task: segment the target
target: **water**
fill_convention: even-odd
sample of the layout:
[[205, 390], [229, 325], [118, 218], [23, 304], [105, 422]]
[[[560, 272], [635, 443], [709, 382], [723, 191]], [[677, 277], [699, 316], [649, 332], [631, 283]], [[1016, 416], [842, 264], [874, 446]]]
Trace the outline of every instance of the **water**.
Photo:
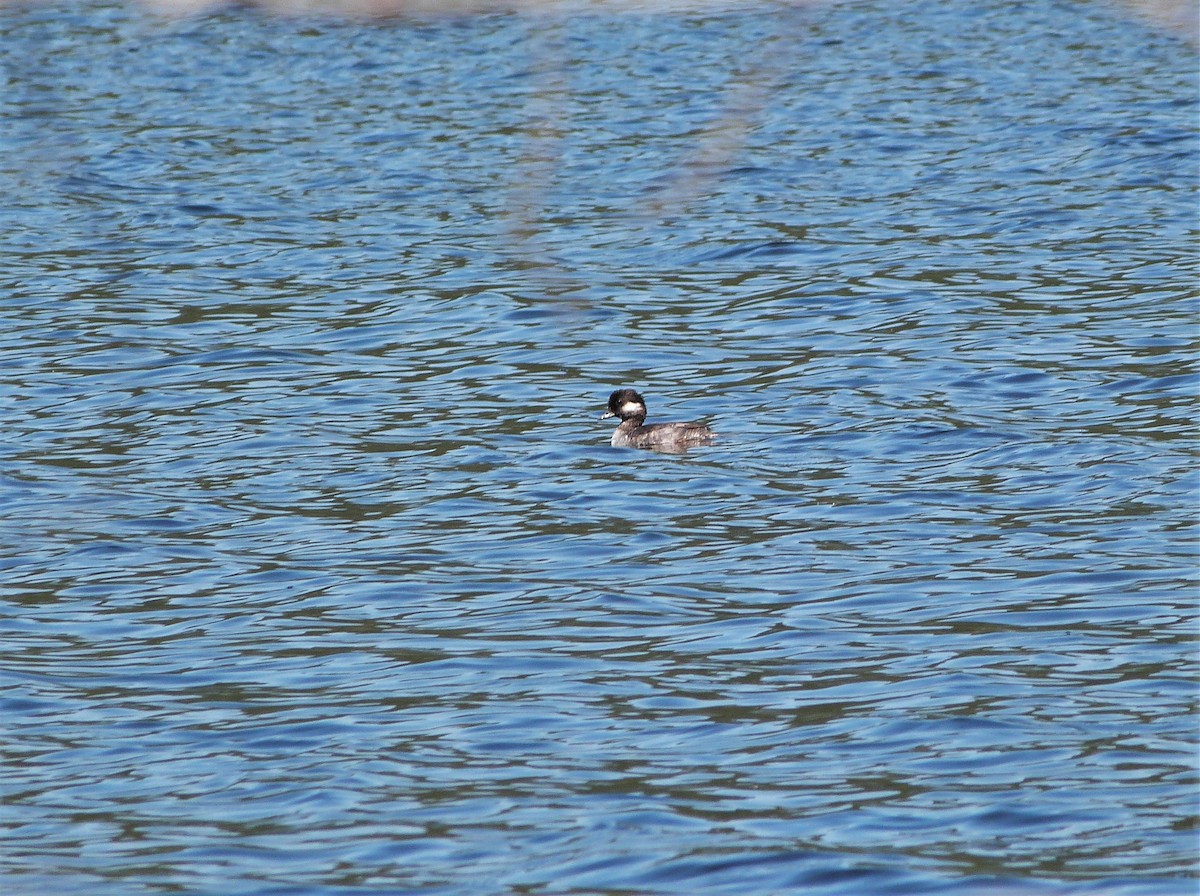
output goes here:
[[[1198, 165], [1196, 47], [1115, 7], [1035, 1], [1024, 4], [862, 3], [810, 8], [466, 16], [371, 23], [229, 10], [169, 22], [112, 4], [0, 9], [5, 75], [0, 153], [2, 667], [4, 892], [16, 894], [669, 893], [1194, 893], [1197, 885], [1196, 191]], [[654, 419], [708, 419], [724, 438], [679, 458], [611, 449], [600, 415], [612, 387], [644, 391]]]

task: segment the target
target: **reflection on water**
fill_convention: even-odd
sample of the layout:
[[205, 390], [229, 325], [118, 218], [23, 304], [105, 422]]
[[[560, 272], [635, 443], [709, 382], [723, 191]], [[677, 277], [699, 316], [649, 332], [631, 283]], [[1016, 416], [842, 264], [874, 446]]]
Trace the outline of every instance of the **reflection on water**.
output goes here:
[[[370, 26], [317, 18], [274, 20], [234, 10], [165, 25], [112, 5], [0, 10], [8, 80], [0, 139], [3, 462], [0, 472], [6, 893], [432, 892], [1185, 893], [1195, 884], [1196, 393], [1196, 105], [1193, 48], [1098, 5], [863, 5], [800, 10], [783, 25], [770, 7], [691, 15], [485, 16]], [[723, 439], [681, 457], [612, 449], [599, 410], [618, 386], [641, 388], [658, 420], [711, 420]]]

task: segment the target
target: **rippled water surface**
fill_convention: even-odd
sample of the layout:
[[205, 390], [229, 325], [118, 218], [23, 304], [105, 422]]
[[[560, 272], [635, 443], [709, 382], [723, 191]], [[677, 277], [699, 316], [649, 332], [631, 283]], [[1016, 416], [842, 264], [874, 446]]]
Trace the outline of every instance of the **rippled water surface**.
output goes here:
[[[112, 4], [0, 8], [0, 410], [0, 717], [3, 728], [2, 891], [14, 894], [1195, 893], [1197, 884], [1197, 60], [1195, 46], [1104, 3], [879, 3], [816, 7], [504, 14], [366, 22], [229, 10], [173, 21]], [[615, 386], [641, 388], [654, 419], [705, 419], [722, 433], [717, 445], [678, 457], [612, 449], [600, 411]]]

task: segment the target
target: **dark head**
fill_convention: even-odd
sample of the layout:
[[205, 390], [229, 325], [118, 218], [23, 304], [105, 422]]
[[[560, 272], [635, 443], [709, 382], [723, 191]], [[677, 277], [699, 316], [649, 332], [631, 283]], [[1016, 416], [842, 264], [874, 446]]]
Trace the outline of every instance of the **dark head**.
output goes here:
[[645, 419], [647, 412], [645, 401], [639, 393], [632, 389], [620, 389], [612, 392], [608, 401], [608, 409], [600, 419], [618, 416], [622, 421], [633, 418]]

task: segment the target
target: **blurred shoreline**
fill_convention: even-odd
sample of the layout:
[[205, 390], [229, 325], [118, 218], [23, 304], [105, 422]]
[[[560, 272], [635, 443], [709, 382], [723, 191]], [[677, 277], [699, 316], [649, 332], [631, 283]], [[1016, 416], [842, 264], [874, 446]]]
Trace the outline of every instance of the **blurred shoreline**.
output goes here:
[[[177, 17], [199, 14], [224, 7], [241, 6], [288, 16], [313, 15], [365, 19], [419, 18], [504, 13], [567, 15], [598, 11], [659, 14], [732, 11], [750, 6], [798, 7], [824, 5], [837, 0], [682, 0], [231, 0], [136, 0], [160, 16]], [[1144, 20], [1200, 43], [1200, 0], [1116, 0], [1115, 5], [1123, 7]], [[45, 4], [51, 0], [0, 0], [0, 7]]]

